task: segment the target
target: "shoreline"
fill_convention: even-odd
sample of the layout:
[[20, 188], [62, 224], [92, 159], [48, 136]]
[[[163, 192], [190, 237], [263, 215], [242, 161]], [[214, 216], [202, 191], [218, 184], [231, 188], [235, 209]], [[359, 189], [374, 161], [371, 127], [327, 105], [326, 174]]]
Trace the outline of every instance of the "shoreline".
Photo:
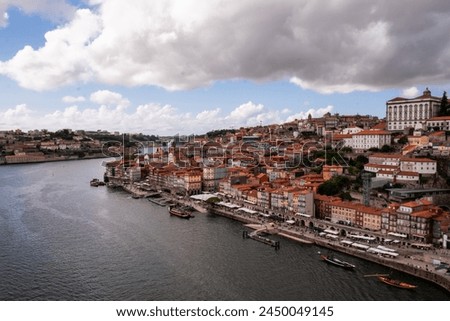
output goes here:
[[111, 158], [110, 156], [106, 156], [102, 154], [103, 155], [90, 155], [80, 158], [77, 156], [65, 156], [53, 157], [36, 160], [32, 160], [16, 162], [9, 163], [7, 162], [0, 162], [0, 166], [17, 165], [33, 164], [46, 163], [54, 162], [73, 161], [85, 160], [96, 159], [107, 158]]
[[[315, 245], [326, 248], [375, 263], [376, 263], [388, 268], [403, 272], [430, 282], [446, 290], [450, 293], [450, 275], [435, 272], [431, 270], [433, 267], [431, 262], [426, 262], [422, 260], [418, 260], [414, 257], [402, 255], [394, 259], [382, 257], [340, 244], [337, 240], [325, 239], [310, 231], [306, 230], [301, 230], [297, 227], [290, 227], [286, 228], [277, 223], [268, 222], [266, 219], [252, 217], [248, 215], [241, 215], [231, 211], [224, 209], [215, 208], [210, 206], [204, 206], [185, 198], [178, 198], [171, 195], [165, 194], [164, 197], [173, 202], [194, 207], [198, 212], [222, 216], [242, 223], [244, 227], [256, 229], [265, 225], [270, 224], [278, 231], [270, 234], [278, 235], [283, 238], [288, 239], [306, 246]], [[121, 186], [124, 191], [133, 194], [137, 191], [136, 187]], [[417, 250], [416, 253], [426, 254], [425, 250]], [[142, 195], [147, 193], [141, 190]], [[447, 257], [450, 259], [450, 252]]]
[[[428, 266], [433, 264], [422, 261], [400, 257], [393, 259], [382, 257], [345, 246], [341, 245], [339, 242], [321, 238], [312, 233], [308, 234], [283, 228], [278, 225], [277, 227], [278, 231], [277, 235], [305, 245], [311, 244], [330, 249], [352, 256], [379, 264], [388, 268], [403, 272], [430, 282], [445, 289], [450, 293], [450, 276], [448, 275], [437, 273], [432, 270], [428, 270]], [[243, 217], [234, 213], [229, 212], [222, 209], [219, 212], [216, 208], [212, 214], [226, 217], [246, 224], [245, 226], [254, 224], [262, 226], [263, 222], [257, 220]]]

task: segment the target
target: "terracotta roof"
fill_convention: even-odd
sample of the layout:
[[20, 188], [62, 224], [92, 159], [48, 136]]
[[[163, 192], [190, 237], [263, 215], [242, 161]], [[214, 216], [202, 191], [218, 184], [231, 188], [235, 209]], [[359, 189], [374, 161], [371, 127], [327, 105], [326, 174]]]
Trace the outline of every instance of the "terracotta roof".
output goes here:
[[396, 97], [390, 100], [387, 101], [389, 102], [400, 101], [405, 100], [409, 100], [406, 98], [400, 97]]
[[436, 212], [431, 210], [432, 209], [426, 209], [428, 210], [419, 211], [411, 214], [411, 216], [425, 218], [429, 219], [435, 217], [433, 216], [438, 216], [438, 212], [437, 214]]
[[364, 212], [370, 214], [381, 215], [381, 209], [374, 208], [365, 206], [361, 204], [357, 203], [354, 203], [346, 201], [337, 201], [339, 202], [334, 202], [332, 205], [337, 207], [341, 207], [353, 209], [357, 211]]
[[419, 173], [411, 171], [401, 171], [397, 173], [397, 177], [398, 175], [407, 176], [419, 176]]
[[390, 169], [394, 170], [398, 168], [398, 166], [394, 165], [386, 165], [380, 164], [368, 163], [363, 166], [365, 167], [371, 167], [383, 169]]
[[344, 139], [348, 139], [353, 137], [353, 134], [335, 134], [333, 135], [332, 136], [332, 140], [335, 141], [341, 140]]
[[392, 134], [388, 131], [380, 130], [364, 130], [364, 131], [357, 133], [353, 134], [353, 136], [360, 135], [390, 135]]
[[332, 202], [341, 201], [341, 198], [335, 196], [331, 196], [319, 194], [314, 194], [314, 199], [317, 200], [329, 202], [331, 203]]
[[445, 136], [445, 131], [435, 131], [437, 132], [433, 132], [428, 135], [430, 136]]
[[378, 174], [393, 174], [394, 171], [379, 170], [377, 173]]
[[429, 119], [427, 120], [429, 121], [435, 121], [450, 120], [450, 116], [435, 116], [437, 117], [433, 117]]
[[422, 99], [442, 99], [439, 97], [434, 96], [427, 94], [423, 94], [423, 95], [413, 98], [396, 97], [390, 100], [388, 100], [388, 102], [403, 101], [410, 101]]
[[384, 122], [381, 122], [377, 124], [370, 129], [374, 130], [385, 130], [386, 128], [386, 122], [382, 121]]
[[432, 205], [432, 202], [429, 201], [425, 199], [421, 199], [421, 200], [412, 201], [402, 204], [401, 205], [401, 206], [410, 207], [414, 207], [425, 206]]
[[436, 162], [436, 161], [431, 159], [425, 158], [416, 158], [404, 157], [400, 160], [403, 162]]
[[371, 155], [368, 156], [370, 157], [374, 157], [390, 159], [397, 158], [399, 159], [403, 157], [403, 155], [399, 154], [380, 153], [375, 153]]

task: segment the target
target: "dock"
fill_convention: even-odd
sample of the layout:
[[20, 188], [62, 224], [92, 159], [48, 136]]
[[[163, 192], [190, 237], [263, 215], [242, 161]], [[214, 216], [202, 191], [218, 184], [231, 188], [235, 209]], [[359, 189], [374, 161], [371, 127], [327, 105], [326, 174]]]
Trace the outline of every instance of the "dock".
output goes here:
[[284, 233], [281, 232], [277, 234], [279, 235], [292, 240], [298, 242], [305, 244], [309, 244], [310, 245], [314, 244], [314, 242], [306, 239], [297, 237]]
[[168, 203], [169, 201], [164, 198], [147, 198], [148, 201], [160, 206], [164, 207], [165, 206], [169, 205]]
[[280, 248], [280, 242], [271, 239], [257, 234], [256, 232], [248, 233], [248, 231], [243, 231], [243, 238], [245, 239], [249, 238], [262, 243], [269, 245], [273, 247], [277, 250]]
[[274, 225], [270, 224], [261, 225], [253, 224], [248, 224], [248, 227], [253, 228], [256, 230], [248, 234], [248, 231], [243, 231], [243, 238], [248, 239], [246, 238], [250, 238], [256, 241], [269, 245], [273, 247], [277, 250], [280, 248], [280, 242], [278, 241], [273, 240], [267, 237], [260, 235], [261, 233], [272, 234], [277, 234], [278, 232]]

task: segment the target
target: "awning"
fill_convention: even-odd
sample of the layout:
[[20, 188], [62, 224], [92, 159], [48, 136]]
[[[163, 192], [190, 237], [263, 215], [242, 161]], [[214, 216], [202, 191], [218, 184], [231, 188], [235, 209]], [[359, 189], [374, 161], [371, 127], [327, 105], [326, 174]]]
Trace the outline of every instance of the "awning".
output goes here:
[[374, 248], [370, 248], [366, 251], [372, 253], [380, 254], [393, 257], [397, 257], [399, 254], [394, 252], [386, 251], [380, 250], [382, 249]]
[[330, 234], [326, 234], [325, 237], [328, 238], [336, 239], [339, 237], [336, 235]]
[[228, 208], [238, 208], [241, 207], [237, 205], [232, 203], [223, 202], [219, 202], [218, 205], [224, 206]]
[[338, 235], [339, 233], [339, 232], [334, 230], [328, 229], [324, 230], [325, 233], [333, 234], [334, 235]]
[[310, 215], [309, 215], [301, 213], [297, 213], [294, 215], [301, 216], [309, 218], [312, 216]]
[[397, 237], [407, 238], [407, 235], [398, 233], [390, 232], [389, 231], [388, 235], [396, 236]]
[[393, 252], [397, 252], [395, 251], [397, 250], [393, 249], [379, 245], [378, 244], [377, 248], [383, 251]]
[[208, 193], [204, 193], [204, 194], [193, 195], [189, 197], [196, 200], [207, 201], [209, 199], [215, 197], [213, 198], [217, 197], [216, 195]]
[[423, 248], [430, 248], [433, 246], [430, 244], [416, 243], [412, 243], [411, 245], [412, 247]]
[[352, 243], [352, 246], [358, 248], [366, 250], [369, 249], [369, 246], [364, 245], [357, 243]]
[[349, 234], [348, 237], [359, 239], [371, 241], [375, 240], [376, 238], [371, 236], [367, 236], [359, 235]]
[[241, 211], [252, 214], [256, 214], [258, 212], [244, 207], [242, 207], [237, 210], [240, 211]]

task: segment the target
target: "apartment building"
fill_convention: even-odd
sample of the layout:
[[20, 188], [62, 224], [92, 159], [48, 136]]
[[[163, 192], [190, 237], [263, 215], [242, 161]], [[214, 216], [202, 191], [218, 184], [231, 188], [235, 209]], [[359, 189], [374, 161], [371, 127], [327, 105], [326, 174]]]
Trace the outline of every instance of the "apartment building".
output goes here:
[[386, 145], [390, 146], [392, 138], [390, 132], [382, 130], [364, 130], [364, 131], [357, 133], [352, 136], [351, 147], [356, 151], [363, 151], [367, 150], [371, 148], [380, 148]]

